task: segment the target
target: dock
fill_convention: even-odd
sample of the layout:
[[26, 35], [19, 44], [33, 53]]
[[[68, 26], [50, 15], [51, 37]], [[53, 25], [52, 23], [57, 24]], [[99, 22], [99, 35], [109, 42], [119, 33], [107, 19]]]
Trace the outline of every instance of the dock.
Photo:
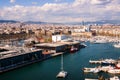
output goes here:
[[110, 71], [108, 70], [113, 70], [115, 68], [112, 66], [101, 66], [103, 67], [99, 66], [98, 67], [92, 68], [84, 68], [84, 72], [88, 72], [97, 73], [101, 71], [106, 72]]
[[58, 52], [60, 53], [55, 53], [50, 55], [54, 57], [55, 56], [57, 56], [63, 54], [63, 52]]
[[89, 60], [89, 63], [94, 64], [115, 64], [119, 61], [112, 59], [102, 59], [100, 60]]

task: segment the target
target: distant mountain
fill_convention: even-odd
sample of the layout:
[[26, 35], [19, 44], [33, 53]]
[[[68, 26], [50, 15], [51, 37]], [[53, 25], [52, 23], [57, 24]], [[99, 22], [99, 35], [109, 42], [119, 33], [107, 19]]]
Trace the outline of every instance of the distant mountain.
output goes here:
[[100, 24], [98, 25], [107, 24], [120, 24], [120, 20], [99, 20], [101, 21], [96, 21], [92, 22], [88, 21], [89, 22], [84, 22], [72, 23], [73, 24], [79, 24], [83, 25], [84, 23], [84, 25], [91, 24]]
[[46, 24], [48, 22], [44, 22], [36, 21], [27, 21], [22, 23], [31, 24]]
[[86, 24], [120, 24], [120, 20], [103, 20], [99, 21], [91, 22], [86, 22]]
[[0, 23], [16, 23], [20, 21], [10, 20], [0, 20]]
[[[52, 22], [48, 22], [34, 21], [29, 21], [23, 22], [21, 23], [32, 24], [53, 24], [57, 25], [60, 24], [64, 24], [77, 25], [81, 25], [85, 24], [83, 25], [92, 24], [99, 24], [97, 25], [106, 24], [119, 24], [120, 26], [120, 20], [99, 20], [101, 21], [88, 22], [83, 21], [85, 22], [75, 22], [61, 23]], [[0, 20], [0, 23], [17, 23], [21, 21], [9, 20]]]

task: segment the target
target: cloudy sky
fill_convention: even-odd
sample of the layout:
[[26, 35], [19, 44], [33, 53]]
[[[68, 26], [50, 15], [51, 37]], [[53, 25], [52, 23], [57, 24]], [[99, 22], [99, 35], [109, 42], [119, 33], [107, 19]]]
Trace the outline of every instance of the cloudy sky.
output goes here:
[[36, 21], [53, 22], [64, 22], [62, 23], [69, 22], [73, 22], [90, 21], [107, 20], [120, 20], [120, 0], [0, 0], [0, 19], [7, 20], [5, 19], [10, 20], [27, 21]]

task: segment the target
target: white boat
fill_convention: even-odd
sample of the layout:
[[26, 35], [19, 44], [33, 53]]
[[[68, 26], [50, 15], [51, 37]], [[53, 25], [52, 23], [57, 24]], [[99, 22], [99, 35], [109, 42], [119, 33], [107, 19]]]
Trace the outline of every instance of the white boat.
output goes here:
[[63, 54], [61, 54], [61, 70], [57, 75], [56, 77], [59, 78], [65, 78], [67, 76], [67, 72], [63, 70]]
[[98, 44], [101, 43], [107, 43], [107, 41], [102, 39], [99, 39], [94, 41], [92, 42]]
[[106, 71], [110, 70], [114, 69], [114, 67], [110, 65], [108, 66], [103, 66], [101, 67], [101, 71], [108, 72]]
[[116, 44], [112, 45], [117, 48], [120, 48], [120, 43]]
[[112, 59], [106, 59], [102, 60], [102, 63], [105, 64], [115, 64], [116, 62], [116, 60]]
[[82, 46], [86, 47], [88, 46], [84, 43], [81, 43]]
[[112, 77], [108, 80], [120, 80], [118, 76], [113, 76], [115, 77]]
[[100, 68], [96, 68], [98, 67], [94, 68], [84, 68], [84, 72], [90, 72], [97, 73], [101, 71]]
[[56, 77], [59, 78], [65, 78], [67, 74], [67, 72], [65, 71], [60, 71]]
[[112, 69], [107, 71], [109, 72], [107, 73], [116, 74], [120, 74], [120, 69]]

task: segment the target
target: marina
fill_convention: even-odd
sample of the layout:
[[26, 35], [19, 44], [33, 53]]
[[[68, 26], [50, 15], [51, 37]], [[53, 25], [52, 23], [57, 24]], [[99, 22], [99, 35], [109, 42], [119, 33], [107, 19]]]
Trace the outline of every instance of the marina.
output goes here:
[[25, 2], [24, 0], [1, 0], [0, 5], [0, 63], [0, 80], [120, 80], [120, 13], [120, 0], [30, 0]]
[[[84, 73], [83, 70], [84, 67], [94, 68], [95, 66], [99, 66], [99, 64], [91, 64], [90, 65], [89, 60], [98, 60], [103, 58], [104, 59], [112, 59], [116, 60], [119, 59], [119, 55], [120, 51], [118, 48], [113, 47], [113, 45], [112, 43], [96, 44], [92, 44], [88, 42], [84, 44], [88, 45], [87, 46], [86, 48], [81, 49], [77, 52], [74, 54], [69, 54], [69, 53], [64, 55], [64, 70], [68, 72], [67, 78], [66, 76], [65, 79], [70, 80], [85, 80], [85, 78], [92, 79], [98, 79], [98, 76], [103, 76], [107, 79], [111, 77], [113, 77], [114, 74], [104, 72], [100, 73]], [[38, 79], [45, 80], [51, 79], [54, 80], [58, 80], [56, 79], [56, 75], [60, 72], [61, 60], [61, 56], [57, 56], [53, 58], [51, 58], [49, 59], [44, 61], [32, 64], [21, 68], [10, 71], [6, 73], [1, 74], [0, 77], [1, 80], [8, 80], [8, 78], [12, 80], [19, 80], [24, 79], [35, 80], [33, 79], [40, 80]], [[119, 74], [116, 74], [116, 76], [120, 77]], [[106, 69], [105, 66], [104, 68]], [[50, 73], [49, 75], [47, 74]], [[7, 75], [7, 79], [6, 77]]]

